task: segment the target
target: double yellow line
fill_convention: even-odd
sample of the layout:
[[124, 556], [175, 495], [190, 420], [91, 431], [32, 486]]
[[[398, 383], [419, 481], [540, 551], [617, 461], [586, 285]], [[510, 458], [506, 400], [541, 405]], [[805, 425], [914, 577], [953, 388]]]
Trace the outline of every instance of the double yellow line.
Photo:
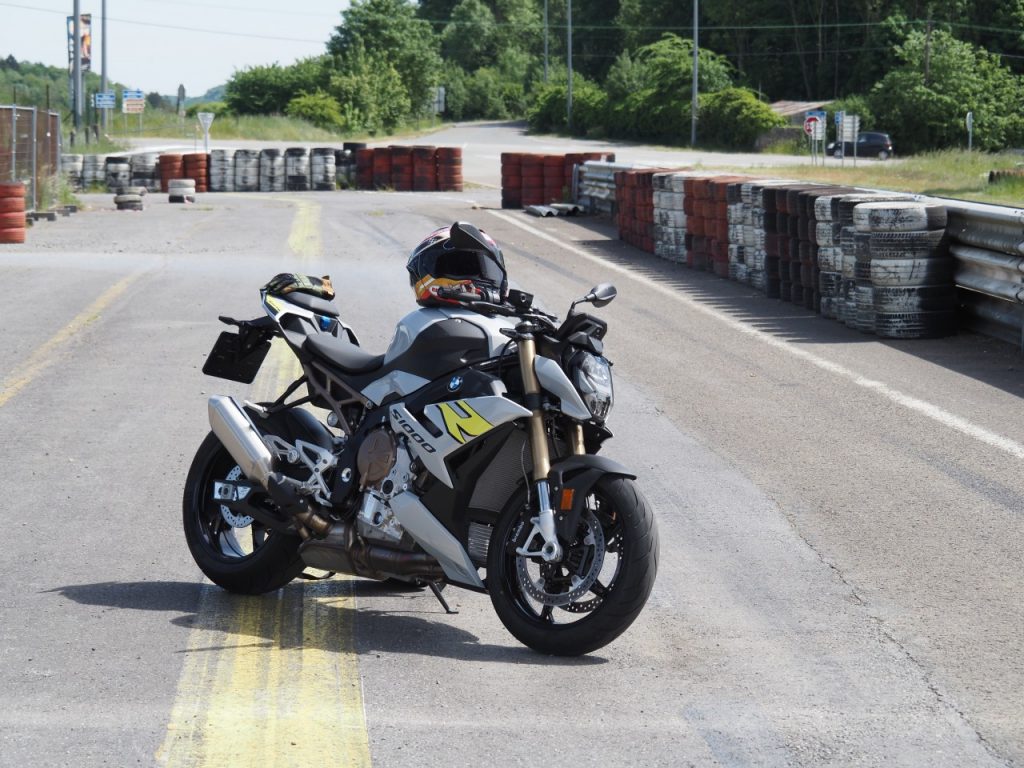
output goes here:
[[[157, 755], [158, 762], [171, 768], [221, 768], [250, 765], [265, 768], [327, 764], [358, 768], [371, 765], [353, 630], [355, 602], [351, 581], [338, 578], [324, 582], [294, 583], [275, 593], [258, 597], [239, 597], [205, 584], [190, 637], [166, 738]], [[280, 341], [276, 343], [249, 395], [255, 400], [273, 400], [301, 371], [296, 360]], [[300, 199], [287, 243], [301, 264], [320, 256], [319, 205]]]

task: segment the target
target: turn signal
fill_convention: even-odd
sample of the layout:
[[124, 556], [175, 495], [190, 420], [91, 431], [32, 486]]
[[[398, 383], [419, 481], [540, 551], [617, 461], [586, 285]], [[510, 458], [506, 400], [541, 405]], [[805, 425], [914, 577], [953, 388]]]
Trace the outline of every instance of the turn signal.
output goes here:
[[559, 507], [561, 511], [569, 511], [572, 509], [575, 491], [571, 488], [563, 488], [561, 495], [561, 501]]

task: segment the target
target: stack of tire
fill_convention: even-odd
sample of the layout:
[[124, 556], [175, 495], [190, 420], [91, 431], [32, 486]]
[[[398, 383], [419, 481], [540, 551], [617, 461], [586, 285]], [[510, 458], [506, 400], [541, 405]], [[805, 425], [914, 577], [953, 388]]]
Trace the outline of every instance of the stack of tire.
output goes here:
[[694, 269], [704, 271], [710, 267], [710, 254], [707, 233], [710, 226], [707, 214], [713, 211], [713, 205], [708, 178], [703, 176], [689, 176], [684, 181], [684, 211], [686, 215], [687, 235], [687, 265]]
[[168, 203], [194, 203], [196, 199], [197, 186], [195, 180], [187, 178], [182, 179], [169, 179]]
[[617, 216], [620, 238], [640, 249], [654, 254], [654, 221], [653, 176], [658, 171], [652, 169], [615, 172], [616, 198], [619, 204]]
[[957, 297], [945, 231], [948, 218], [944, 205], [910, 201], [898, 202], [864, 202], [854, 209], [854, 228], [868, 236], [869, 274], [873, 303], [873, 329], [879, 337], [905, 339], [928, 338], [948, 335], [956, 331]]
[[308, 149], [302, 147], [294, 147], [285, 149], [285, 191], [308, 191], [310, 187], [310, 161]]
[[817, 250], [819, 309], [823, 316], [831, 319], [844, 320], [846, 304], [844, 285], [846, 281], [854, 281], [854, 260], [852, 256], [847, 266], [842, 247], [843, 225], [840, 219], [840, 202], [849, 197], [863, 197], [864, 193], [851, 189], [840, 188], [828, 190], [814, 199], [814, 238]]
[[265, 149], [260, 152], [259, 167], [259, 192], [283, 192], [285, 188], [285, 162], [279, 149]]
[[19, 182], [0, 182], [0, 244], [17, 244], [24, 243], [26, 238], [25, 185]]
[[391, 161], [391, 150], [387, 147], [381, 147], [372, 149], [372, 188], [378, 190], [385, 190], [391, 188], [391, 176], [392, 172]]
[[106, 155], [87, 155], [83, 157], [82, 176], [82, 186], [84, 190], [89, 190], [105, 183], [105, 173]]
[[521, 203], [524, 208], [533, 205], [541, 205], [545, 204], [544, 193], [544, 163], [542, 155], [532, 154], [521, 154]]
[[260, 153], [256, 150], [236, 150], [233, 157], [233, 166], [234, 170], [233, 185], [234, 190], [238, 192], [257, 192], [260, 188]]
[[[547, 205], [556, 202], [565, 202], [568, 194], [566, 186], [565, 159], [564, 155], [546, 155], [542, 156], [543, 168], [543, 204]], [[653, 185], [652, 187], [652, 201], [653, 199]]]
[[120, 188], [114, 198], [114, 202], [117, 210], [142, 211], [144, 208], [143, 201], [144, 197], [148, 190], [145, 186], [130, 186]]
[[523, 207], [523, 198], [522, 155], [518, 153], [502, 153], [500, 157], [501, 163], [501, 208], [506, 209], [518, 209]]
[[105, 163], [104, 180], [108, 192], [115, 192], [122, 187], [126, 187], [131, 185], [131, 171], [130, 158], [126, 156], [108, 156]]
[[841, 289], [842, 299], [836, 306], [838, 319], [849, 327], [869, 333], [874, 332], [873, 290], [870, 279], [869, 233], [859, 232], [854, 225], [854, 211], [857, 205], [866, 202], [899, 201], [906, 196], [888, 197], [874, 193], [866, 193], [841, 197], [833, 205], [833, 220], [838, 222], [840, 233], [840, 246], [843, 254], [842, 269], [843, 280]]
[[190, 153], [183, 156], [185, 178], [190, 178], [194, 180], [196, 192], [202, 193], [208, 191], [208, 156], [204, 153]]
[[440, 192], [462, 192], [464, 188], [462, 169], [462, 147], [442, 147], [437, 150], [436, 156], [437, 164], [437, 187]]
[[165, 193], [169, 191], [169, 183], [171, 180], [183, 178], [184, 174], [184, 166], [182, 154], [175, 154], [165, 153], [160, 155], [159, 161], [159, 165], [161, 180], [161, 191]]
[[413, 156], [413, 148], [409, 146], [394, 145], [390, 147], [391, 181], [390, 186], [396, 191], [406, 192], [413, 190], [414, 177]]
[[83, 176], [84, 164], [84, 156], [80, 154], [61, 154], [61, 170], [68, 184], [75, 190], [81, 190], [84, 186]]
[[231, 192], [235, 190], [235, 152], [231, 150], [215, 149], [210, 151], [208, 171], [208, 186], [210, 192]]
[[148, 191], [159, 192], [161, 187], [161, 181], [159, 167], [159, 154], [154, 152], [143, 152], [131, 156], [130, 162], [131, 170], [131, 178], [130, 185], [134, 187], [141, 187]]
[[356, 186], [360, 189], [372, 189], [374, 180], [374, 165], [375, 151], [370, 148], [362, 148], [355, 151], [356, 181]]
[[652, 178], [653, 194], [655, 254], [667, 260], [682, 263], [686, 263], [686, 230], [687, 218], [684, 212], [685, 175], [677, 172], [655, 173]]
[[[797, 256], [799, 260], [800, 281], [803, 289], [802, 301], [805, 308], [821, 313], [822, 285], [820, 276], [821, 272], [819, 253], [820, 246], [818, 238], [818, 220], [816, 202], [819, 198], [827, 198], [839, 194], [852, 194], [855, 190], [844, 187], [820, 185], [796, 194], [795, 206], [797, 211]], [[834, 291], [835, 287], [832, 282], [826, 279], [827, 287]], [[834, 267], [836, 263], [830, 263], [825, 266]], [[828, 231], [822, 231], [823, 236]]]
[[335, 151], [336, 182], [343, 189], [353, 188], [357, 187], [356, 151], [367, 149], [365, 143], [355, 142], [345, 142], [342, 149]]
[[412, 155], [413, 163], [413, 191], [422, 192], [428, 192], [437, 191], [437, 171], [436, 146], [414, 146]]
[[313, 148], [310, 154], [311, 188], [317, 191], [333, 191], [337, 188], [336, 160], [334, 148]]

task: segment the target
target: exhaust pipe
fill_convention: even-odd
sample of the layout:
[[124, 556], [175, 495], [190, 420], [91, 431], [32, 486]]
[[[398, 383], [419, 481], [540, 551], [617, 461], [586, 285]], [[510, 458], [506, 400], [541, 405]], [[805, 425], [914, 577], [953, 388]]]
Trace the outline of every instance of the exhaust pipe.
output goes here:
[[267, 489], [270, 476], [274, 469], [274, 459], [255, 426], [246, 412], [232, 397], [220, 395], [210, 397], [208, 405], [208, 416], [211, 427], [214, 433], [241, 469], [244, 475]]

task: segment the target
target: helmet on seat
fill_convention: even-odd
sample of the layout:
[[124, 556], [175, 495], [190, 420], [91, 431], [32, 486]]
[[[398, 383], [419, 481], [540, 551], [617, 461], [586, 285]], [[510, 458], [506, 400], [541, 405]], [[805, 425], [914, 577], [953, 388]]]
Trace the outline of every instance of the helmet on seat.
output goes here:
[[424, 306], [439, 306], [456, 305], [472, 299], [500, 304], [506, 298], [508, 289], [507, 275], [501, 250], [492, 238], [471, 224], [457, 222], [430, 233], [412, 252], [407, 263], [410, 279], [418, 303]]

